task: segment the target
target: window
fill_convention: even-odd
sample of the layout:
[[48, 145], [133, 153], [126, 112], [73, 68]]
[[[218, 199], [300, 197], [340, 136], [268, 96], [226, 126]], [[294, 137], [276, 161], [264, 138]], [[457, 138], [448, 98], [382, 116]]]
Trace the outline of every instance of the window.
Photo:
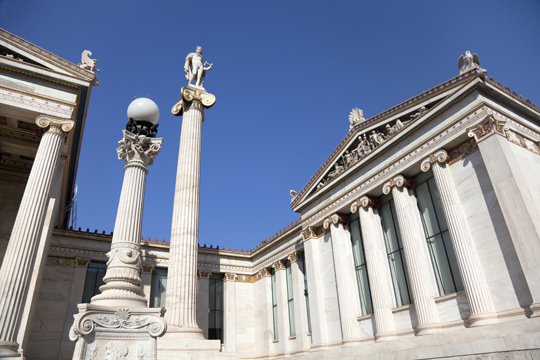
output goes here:
[[397, 307], [412, 303], [409, 287], [408, 272], [407, 273], [405, 258], [396, 215], [395, 208], [392, 196], [389, 194], [380, 198], [381, 205], [379, 211], [381, 218], [383, 231], [387, 253], [396, 302]]
[[308, 293], [308, 287], [306, 270], [305, 259], [305, 254], [303, 251], [302, 256], [302, 269], [304, 276], [304, 294], [306, 302], [307, 317], [308, 327], [308, 332], [311, 333], [310, 309]]
[[165, 307], [166, 292], [167, 282], [167, 275], [168, 269], [164, 268], [155, 268], [152, 274], [151, 295], [150, 303], [150, 307]]
[[288, 311], [289, 317], [289, 322], [290, 336], [296, 336], [295, 325], [294, 302], [293, 292], [292, 277], [292, 272], [291, 263], [288, 259], [286, 262], [286, 272], [287, 294]]
[[416, 184], [415, 191], [418, 206], [421, 216], [427, 243], [440, 296], [443, 295], [463, 290], [463, 286], [454, 250], [452, 245], [439, 194], [432, 171], [418, 175], [415, 179]]
[[276, 286], [276, 279], [275, 270], [273, 267], [271, 270], [271, 281], [272, 301], [273, 323], [274, 336], [274, 340], [279, 340], [278, 325], [277, 301]]
[[90, 303], [92, 297], [100, 293], [99, 288], [100, 286], [104, 285], [103, 278], [106, 272], [106, 263], [90, 262], [87, 269], [84, 288], [83, 294], [82, 303]]
[[208, 339], [219, 339], [223, 343], [223, 302], [224, 304], [223, 295], [223, 274], [211, 274], [209, 281], [209, 306]]
[[365, 257], [358, 212], [350, 215], [350, 219], [351, 241], [352, 241], [353, 255], [357, 279], [358, 289], [360, 297], [361, 314], [365, 315], [373, 313], [372, 303]]

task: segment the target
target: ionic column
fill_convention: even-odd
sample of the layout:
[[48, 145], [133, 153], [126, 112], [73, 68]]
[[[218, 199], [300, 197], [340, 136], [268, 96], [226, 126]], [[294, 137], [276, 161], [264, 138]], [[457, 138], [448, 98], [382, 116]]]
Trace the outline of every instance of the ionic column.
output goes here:
[[146, 299], [150, 299], [152, 295], [151, 291], [152, 289], [152, 276], [154, 269], [155, 271], [155, 265], [143, 264], [141, 266], [142, 270], [141, 275], [141, 285], [143, 292], [144, 295]]
[[40, 142], [16, 218], [0, 271], [0, 356], [16, 355], [19, 345], [16, 341], [17, 334], [26, 299], [41, 234], [53, 178], [65, 136], [74, 127], [74, 121], [57, 119], [49, 116], [40, 115], [36, 119], [36, 123], [39, 127], [47, 129]]
[[404, 249], [411, 288], [418, 321], [418, 325], [416, 329], [417, 335], [422, 335], [437, 332], [440, 326], [440, 321], [437, 308], [434, 299], [438, 294], [435, 286], [435, 282], [431, 263], [424, 234], [423, 227], [415, 198], [409, 193], [414, 186], [414, 183], [407, 181], [403, 176], [399, 175], [384, 184], [383, 189], [384, 194], [392, 193], [395, 205], [401, 237]]
[[388, 260], [383, 232], [378, 211], [379, 202], [366, 196], [362, 196], [359, 200], [355, 201], [351, 206], [351, 213], [359, 211], [359, 216], [366, 260], [368, 271], [368, 275], [372, 298], [374, 314], [374, 318], [376, 326], [375, 337], [376, 341], [383, 341], [390, 340], [396, 337], [396, 330], [394, 318], [392, 311], [393, 306], [393, 292], [391, 278], [388, 269]]
[[256, 275], [256, 282], [253, 284], [254, 288], [255, 322], [258, 330], [255, 333], [254, 355], [258, 358], [273, 355], [273, 330], [272, 307], [271, 273], [269, 268], [262, 268]]
[[94, 296], [91, 301], [91, 305], [118, 306], [124, 306], [132, 308], [147, 307], [147, 300], [144, 295], [139, 274], [141, 267], [141, 252], [140, 247], [146, 176], [148, 172], [147, 166], [152, 165], [155, 157], [160, 151], [162, 139], [136, 135], [126, 130], [123, 130], [124, 137], [119, 143], [117, 151], [119, 159], [124, 161], [128, 164], [124, 167], [124, 177], [110, 251], [107, 253], [108, 259], [106, 274], [102, 280], [106, 283], [100, 287], [101, 294]]
[[225, 352], [236, 352], [236, 284], [237, 274], [231, 273], [225, 273], [224, 280], [224, 311], [223, 318], [224, 316], [223, 343]]
[[351, 239], [350, 234], [346, 227], [349, 222], [348, 218], [333, 214], [323, 222], [323, 227], [326, 229], [330, 228], [335, 270], [340, 315], [343, 338], [343, 343], [361, 340], [361, 334], [357, 318], [361, 313], [359, 296], [356, 283], [356, 278]]
[[460, 203], [452, 178], [450, 171], [446, 163], [448, 156], [445, 150], [441, 149], [422, 161], [421, 168], [423, 172], [427, 172], [431, 168], [438, 188], [448, 228], [452, 241], [469, 305], [471, 314], [469, 320], [472, 326], [478, 326], [498, 322], [493, 306], [490, 294], [478, 258]]
[[289, 255], [288, 258], [291, 263], [291, 274], [292, 274], [294, 306], [295, 310], [296, 340], [297, 345], [296, 350], [299, 351], [308, 351], [310, 346], [308, 335], [307, 308], [304, 291], [305, 291], [304, 284], [304, 274], [301, 269], [303, 266], [301, 252], [295, 251]]
[[170, 257], [166, 301], [167, 312], [165, 316], [169, 326], [168, 333], [175, 332], [181, 332], [203, 339], [203, 334], [196, 321], [197, 267], [198, 245], [200, 169], [202, 123], [204, 119], [204, 109], [212, 106], [215, 101], [214, 95], [208, 93], [203, 90], [189, 87], [182, 87], [182, 98], [172, 109], [173, 114], [179, 116], [183, 115], [175, 190], [169, 257]]

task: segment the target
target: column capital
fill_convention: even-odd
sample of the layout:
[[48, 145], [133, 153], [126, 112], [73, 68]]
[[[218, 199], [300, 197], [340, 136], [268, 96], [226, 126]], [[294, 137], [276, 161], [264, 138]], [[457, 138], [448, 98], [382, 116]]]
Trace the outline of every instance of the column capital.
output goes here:
[[474, 126], [467, 129], [469, 137], [474, 137], [477, 143], [494, 134], [498, 134], [506, 138], [506, 131], [510, 129], [506, 124], [506, 120], [498, 119], [492, 115], [488, 115], [480, 122]]
[[311, 226], [309, 227], [308, 227], [301, 232], [303, 240], [304, 241], [306, 241], [312, 238], [318, 237], [317, 236], [316, 228]]
[[411, 179], [406, 178], [401, 175], [399, 175], [387, 181], [383, 186], [383, 192], [385, 195], [390, 193], [392, 188], [395, 187], [400, 187], [405, 186], [409, 189], [413, 189], [415, 185], [414, 181]]
[[145, 273], [152, 273], [155, 268], [155, 266], [154, 265], [146, 264], [142, 264], [142, 272]]
[[87, 258], [76, 257], [75, 260], [75, 266], [78, 267], [82, 267], [87, 268], [91, 260]]
[[206, 270], [198, 270], [198, 275], [200, 279], [209, 279], [211, 272]]
[[329, 229], [331, 223], [335, 225], [339, 224], [337, 223], [342, 223], [343, 225], [347, 225], [349, 224], [349, 220], [347, 216], [340, 215], [336, 213], [334, 213], [329, 217], [324, 220], [323, 224], [323, 228], [325, 229]]
[[62, 136], [61, 132], [66, 133], [70, 132], [73, 128], [76, 123], [72, 120], [55, 118], [47, 115], [41, 115], [36, 118], [35, 123], [41, 128], [49, 128], [48, 131], [55, 132]]
[[287, 258], [291, 263], [294, 263], [301, 258], [302, 254], [302, 251], [294, 251], [288, 255]]
[[116, 149], [118, 155], [118, 159], [124, 161], [129, 164], [130, 162], [135, 161], [142, 162], [146, 166], [152, 165], [157, 154], [159, 154], [163, 140], [162, 138], [153, 138], [142, 135], [137, 135], [123, 129], [123, 139], [118, 142], [119, 148]]
[[204, 109], [212, 107], [215, 103], [216, 99], [214, 95], [196, 87], [187, 85], [187, 87], [182, 87], [181, 91], [182, 97], [173, 107], [171, 111], [173, 115], [178, 116], [182, 116], [185, 111], [190, 108], [193, 108], [200, 111], [202, 113], [204, 113]]
[[224, 281], [236, 281], [236, 280], [238, 276], [236, 273], [225, 273], [224, 276]]
[[354, 201], [351, 205], [351, 213], [356, 213], [356, 210], [357, 212], [359, 206], [364, 207], [371, 207], [374, 209], [378, 209], [380, 205], [380, 203], [377, 199], [369, 197], [365, 195]]
[[285, 270], [285, 265], [283, 260], [279, 260], [272, 264], [272, 267], [276, 270], [274, 271]]
[[263, 268], [255, 275], [256, 280], [259, 280], [265, 277], [267, 277], [271, 276], [271, 274], [269, 268], [265, 268], [267, 267]]
[[447, 161], [449, 157], [447, 153], [444, 149], [440, 149], [431, 154], [421, 162], [421, 169], [424, 173], [425, 172], [429, 171], [433, 163], [438, 162], [443, 163]]

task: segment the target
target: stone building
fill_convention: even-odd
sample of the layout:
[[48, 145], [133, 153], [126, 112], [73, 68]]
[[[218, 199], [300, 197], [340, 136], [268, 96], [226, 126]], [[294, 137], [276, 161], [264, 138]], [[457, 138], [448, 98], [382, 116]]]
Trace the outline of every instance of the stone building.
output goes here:
[[[535, 199], [540, 199], [540, 111], [536, 105], [486, 75], [485, 71], [468, 59], [459, 75], [366, 120], [357, 108], [350, 113], [350, 131], [299, 194], [291, 191], [291, 209], [301, 214], [301, 220], [289, 225], [249, 251], [198, 246], [197, 322], [207, 339], [222, 339], [221, 353], [231, 358], [252, 359], [297, 358], [414, 359], [440, 358], [531, 359], [540, 358], [540, 207]], [[75, 121], [74, 131], [68, 133], [56, 174], [64, 180], [49, 193], [65, 207], [71, 197], [86, 109], [94, 75], [2, 30], [0, 34], [0, 121], [2, 241], [7, 242], [31, 163], [39, 142], [31, 121], [43, 113]], [[28, 359], [71, 359], [74, 347], [68, 336], [79, 303], [84, 303], [100, 291], [112, 235], [64, 228], [64, 213], [58, 210], [47, 218], [57, 229], [45, 223], [39, 242], [47, 245], [33, 266], [43, 278], [30, 284], [17, 339]], [[141, 279], [150, 307], [165, 307], [169, 243], [143, 238]], [[213, 358], [209, 352], [200, 358]]]

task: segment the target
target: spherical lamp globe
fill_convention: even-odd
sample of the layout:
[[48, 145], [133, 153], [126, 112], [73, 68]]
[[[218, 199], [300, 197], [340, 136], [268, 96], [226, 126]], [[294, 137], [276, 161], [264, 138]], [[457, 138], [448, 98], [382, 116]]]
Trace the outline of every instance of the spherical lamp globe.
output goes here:
[[157, 124], [159, 117], [159, 109], [155, 102], [150, 99], [146, 98], [138, 98], [132, 101], [128, 107], [127, 112], [128, 119], [132, 118], [136, 121], [147, 121], [153, 124]]

